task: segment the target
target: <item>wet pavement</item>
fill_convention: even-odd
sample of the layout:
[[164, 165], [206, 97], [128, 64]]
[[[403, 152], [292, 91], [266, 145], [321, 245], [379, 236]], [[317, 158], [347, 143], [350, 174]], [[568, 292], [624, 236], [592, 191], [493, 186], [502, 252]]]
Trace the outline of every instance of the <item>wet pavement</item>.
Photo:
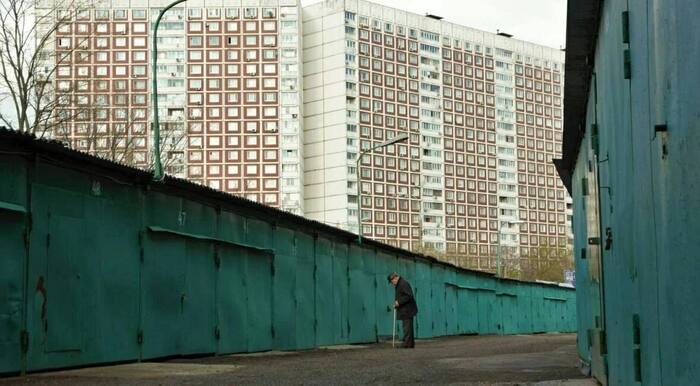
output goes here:
[[385, 385], [408, 384], [431, 384], [515, 386], [594, 386], [595, 382], [584, 377], [577, 368], [576, 337], [572, 334], [543, 334], [537, 335], [494, 336], [459, 336], [417, 341], [415, 349], [391, 349], [391, 343], [364, 345], [345, 345], [298, 352], [271, 352], [199, 358], [181, 358], [161, 362], [139, 363], [35, 374], [23, 377], [0, 378], [0, 385], [264, 385], [295, 384], [320, 385], [381, 384]]

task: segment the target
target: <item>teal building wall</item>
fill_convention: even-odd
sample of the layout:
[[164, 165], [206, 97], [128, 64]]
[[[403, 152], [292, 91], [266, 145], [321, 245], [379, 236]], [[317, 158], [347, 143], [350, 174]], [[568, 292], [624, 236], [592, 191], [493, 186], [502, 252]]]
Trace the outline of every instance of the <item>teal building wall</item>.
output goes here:
[[700, 2], [690, 0], [590, 1], [569, 0], [569, 23], [567, 31], [567, 63], [565, 101], [564, 158], [558, 168], [573, 197], [577, 279], [578, 339], [580, 357], [591, 366], [593, 373], [602, 383], [612, 385], [697, 385], [700, 378], [700, 309], [697, 295], [700, 291], [700, 194], [700, 169], [696, 163], [700, 158], [700, 35]]
[[357, 235], [173, 178], [154, 183], [150, 174], [77, 153], [60, 145], [0, 130], [0, 347], [0, 374], [197, 354], [222, 354], [274, 350], [299, 350], [328, 345], [375, 342], [381, 337], [391, 335], [393, 290], [385, 278], [392, 270], [401, 273], [413, 286], [418, 301], [417, 336], [421, 338], [460, 334], [507, 334], [576, 331], [574, 290], [556, 286], [496, 279], [488, 273], [463, 270], [427, 257], [368, 240], [359, 245]]

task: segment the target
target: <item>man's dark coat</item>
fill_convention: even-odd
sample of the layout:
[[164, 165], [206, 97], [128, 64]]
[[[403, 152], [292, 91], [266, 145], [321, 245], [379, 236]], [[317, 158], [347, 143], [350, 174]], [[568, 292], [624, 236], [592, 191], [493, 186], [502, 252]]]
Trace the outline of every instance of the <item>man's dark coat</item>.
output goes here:
[[395, 299], [399, 305], [397, 309], [397, 319], [399, 320], [412, 319], [417, 313], [417, 306], [412, 288], [408, 282], [402, 278], [400, 278], [395, 288]]

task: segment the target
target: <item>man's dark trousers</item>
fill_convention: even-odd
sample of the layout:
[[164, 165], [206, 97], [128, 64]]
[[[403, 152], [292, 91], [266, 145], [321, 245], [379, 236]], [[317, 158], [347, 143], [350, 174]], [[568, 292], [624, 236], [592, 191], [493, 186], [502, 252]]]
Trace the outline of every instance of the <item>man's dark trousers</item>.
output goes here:
[[412, 318], [402, 320], [403, 336], [403, 348], [415, 348], [414, 333], [413, 318]]

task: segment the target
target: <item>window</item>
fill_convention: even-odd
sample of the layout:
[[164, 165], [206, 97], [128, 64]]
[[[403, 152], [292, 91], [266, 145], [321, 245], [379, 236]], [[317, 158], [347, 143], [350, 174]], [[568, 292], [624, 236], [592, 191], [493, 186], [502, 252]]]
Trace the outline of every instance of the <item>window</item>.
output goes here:
[[262, 17], [265, 18], [275, 18], [276, 16], [276, 10], [273, 8], [262, 8]]
[[265, 21], [263, 22], [262, 23], [262, 27], [263, 31], [269, 32], [273, 32], [276, 31], [276, 22], [272, 21]]
[[257, 18], [257, 8], [245, 8], [244, 11], [244, 18], [251, 19]]
[[195, 47], [201, 47], [202, 45], [202, 37], [200, 36], [190, 36], [189, 39], [190, 46]]
[[229, 19], [236, 19], [240, 17], [240, 12], [239, 8], [226, 8], [225, 13], [225, 17]]
[[191, 19], [200, 19], [202, 16], [202, 9], [200, 8], [188, 8], [188, 18]]
[[276, 44], [276, 37], [273, 35], [265, 35], [263, 36], [263, 40], [262, 42], [263, 46], [275, 46]]
[[211, 7], [213, 8], [207, 8], [207, 17], [210, 18], [220, 18], [221, 14], [221, 10], [219, 8], [215, 8]]

